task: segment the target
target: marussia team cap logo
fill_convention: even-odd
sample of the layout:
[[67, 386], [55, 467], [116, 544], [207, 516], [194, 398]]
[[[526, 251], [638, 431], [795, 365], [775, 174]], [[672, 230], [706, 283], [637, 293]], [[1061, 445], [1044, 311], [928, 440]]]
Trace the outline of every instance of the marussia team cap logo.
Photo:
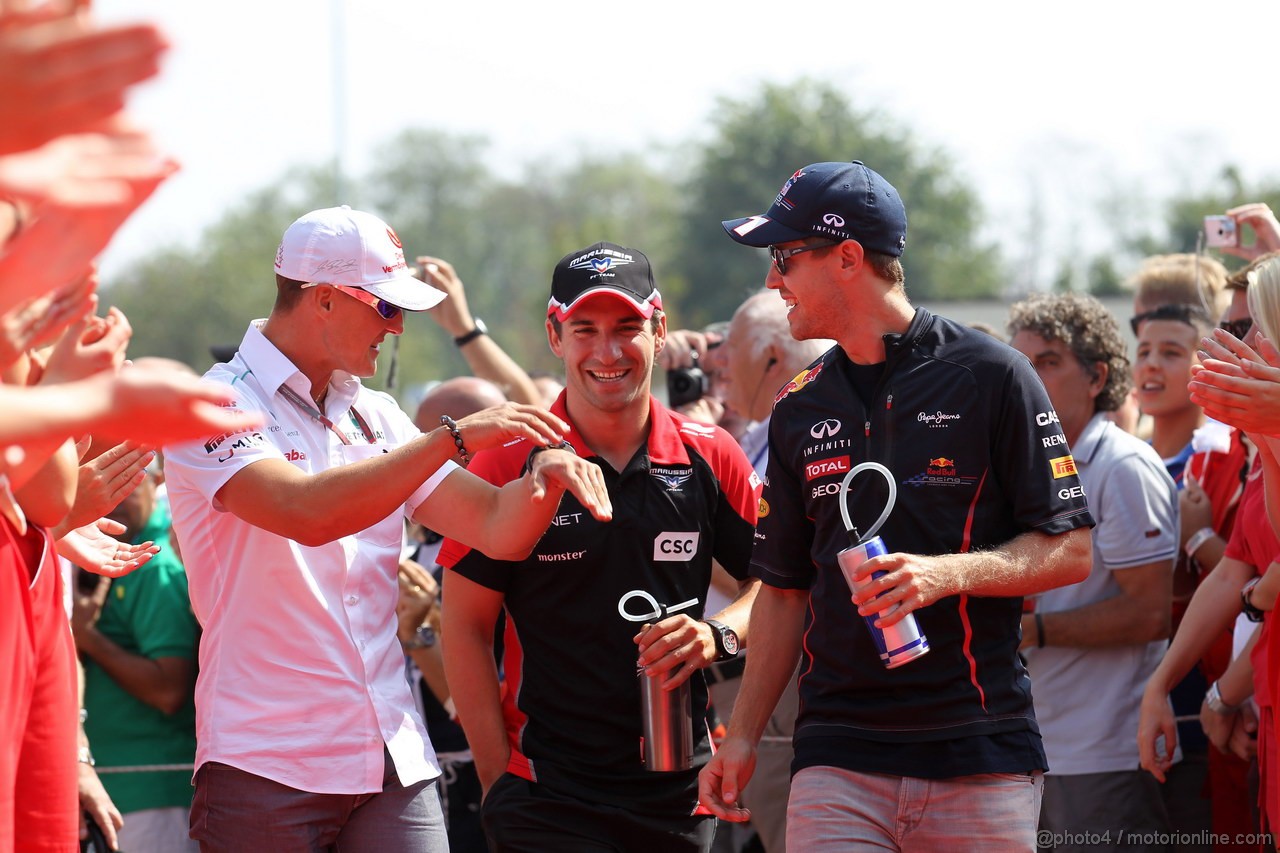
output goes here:
[[596, 295], [607, 295], [623, 300], [641, 317], [648, 319], [662, 304], [648, 259], [642, 252], [606, 242], [601, 242], [567, 255], [556, 265], [553, 273], [551, 295], [548, 305], [548, 316], [554, 316], [562, 323], [582, 301]]
[[792, 174], [783, 185], [768, 211], [761, 215], [725, 221], [721, 224], [732, 239], [749, 246], [764, 247], [812, 237], [859, 241], [867, 250], [900, 257], [905, 249], [907, 222], [904, 207], [896, 189], [877, 173], [858, 161], [848, 163], [826, 162], [806, 166]]

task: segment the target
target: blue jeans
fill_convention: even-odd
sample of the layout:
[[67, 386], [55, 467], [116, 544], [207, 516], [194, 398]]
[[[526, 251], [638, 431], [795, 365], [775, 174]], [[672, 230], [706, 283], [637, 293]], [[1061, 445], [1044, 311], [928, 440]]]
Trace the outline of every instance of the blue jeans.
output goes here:
[[201, 853], [240, 853], [257, 850], [266, 853], [362, 853], [448, 853], [447, 835], [436, 783], [423, 781], [406, 787], [401, 784], [386, 749], [383, 791], [367, 794], [320, 794], [301, 791], [225, 764], [207, 762], [197, 770], [190, 823], [190, 837], [200, 842]]
[[1024, 853], [1035, 849], [1044, 774], [995, 773], [944, 779], [925, 779], [848, 771], [828, 766], [804, 768], [793, 777], [787, 817], [787, 849], [812, 853], [832, 853], [853, 850], [881, 850], [928, 853], [936, 851], [973, 851], [977, 853]]

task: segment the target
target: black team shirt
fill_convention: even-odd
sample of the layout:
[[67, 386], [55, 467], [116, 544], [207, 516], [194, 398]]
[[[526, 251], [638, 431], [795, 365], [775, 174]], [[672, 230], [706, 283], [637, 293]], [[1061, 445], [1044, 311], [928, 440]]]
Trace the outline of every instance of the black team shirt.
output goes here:
[[[635, 618], [654, 611], [642, 593], [664, 607], [694, 602], [679, 612], [702, 619], [714, 558], [737, 579], [746, 579], [761, 484], [742, 451], [725, 431], [684, 418], [651, 399], [651, 429], [646, 443], [620, 473], [590, 451], [575, 430], [568, 436], [578, 454], [601, 465], [613, 507], [613, 521], [597, 522], [570, 493], [565, 494], [553, 523], [528, 558], [518, 562], [494, 560], [447, 538], [438, 557], [442, 565], [505, 596], [503, 712], [512, 753], [507, 771], [580, 799], [668, 817], [692, 814], [697, 802], [697, 772], [710, 756], [706, 722], [707, 688], [701, 672], [691, 678], [695, 737], [694, 769], [682, 772], [649, 772], [642, 766], [640, 692], [636, 666], [639, 648], [632, 640], [644, 623], [623, 617], [620, 606]], [[493, 484], [504, 484], [521, 476], [532, 445], [520, 439], [501, 448], [477, 454], [468, 469]], [[562, 394], [551, 410], [571, 425]]]
[[[1032, 708], [1030, 679], [1017, 656], [1023, 599], [954, 595], [914, 612], [931, 652], [891, 671], [884, 668], [837, 564], [836, 553], [849, 544], [839, 509], [841, 479], [863, 461], [877, 461], [892, 471], [898, 488], [896, 507], [879, 533], [889, 550], [933, 556], [995, 548], [1030, 530], [1057, 535], [1093, 523], [1070, 454], [1046, 391], [1025, 356], [987, 335], [919, 309], [905, 334], [886, 336], [886, 362], [878, 366], [855, 366], [837, 346], [781, 389], [771, 419], [770, 454], [751, 571], [773, 587], [810, 590], [800, 673], [800, 705], [793, 770], [816, 765], [916, 777], [943, 778], [990, 772], [1026, 772], [1047, 766]], [[888, 490], [881, 476], [865, 471], [853, 482], [849, 502], [852, 523], [865, 532], [884, 508]]]

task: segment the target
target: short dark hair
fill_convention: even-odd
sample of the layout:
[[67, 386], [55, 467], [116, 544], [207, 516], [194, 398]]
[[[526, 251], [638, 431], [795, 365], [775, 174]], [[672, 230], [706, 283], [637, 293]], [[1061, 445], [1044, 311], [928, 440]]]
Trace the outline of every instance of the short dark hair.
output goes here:
[[[652, 314], [648, 320], [651, 330], [656, 333], [657, 329], [662, 317], [665, 316], [662, 309], [655, 308]], [[558, 337], [562, 335], [562, 323], [554, 314], [550, 314], [548, 317]]]
[[293, 280], [278, 274], [276, 276], [277, 294], [275, 302], [275, 310], [285, 313], [294, 308], [302, 298], [305, 282]]
[[1008, 330], [1011, 336], [1026, 330], [1049, 341], [1060, 341], [1070, 348], [1074, 356], [1090, 374], [1096, 376], [1096, 363], [1101, 362], [1108, 365], [1107, 379], [1101, 392], [1095, 399], [1095, 411], [1115, 411], [1123, 404], [1133, 384], [1126, 345], [1115, 317], [1100, 301], [1088, 294], [1038, 294], [1011, 306]]
[[[905, 281], [904, 271], [900, 259], [895, 256], [872, 251], [863, 246], [863, 254], [866, 261], [872, 268], [878, 277], [896, 285], [903, 285]], [[814, 251], [820, 257], [840, 244], [838, 242]], [[805, 240], [805, 245], [811, 245], [815, 242], [824, 241], [824, 238], [813, 237]]]

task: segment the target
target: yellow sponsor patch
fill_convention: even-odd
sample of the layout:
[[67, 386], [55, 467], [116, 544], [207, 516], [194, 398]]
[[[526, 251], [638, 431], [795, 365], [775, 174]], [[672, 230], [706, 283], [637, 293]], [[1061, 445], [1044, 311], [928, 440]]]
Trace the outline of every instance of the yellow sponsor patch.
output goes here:
[[758, 502], [758, 518], [764, 518], [769, 514], [770, 508], [766, 500], [761, 497]]
[[1055, 479], [1076, 475], [1077, 471], [1073, 457], [1069, 455], [1050, 459], [1052, 473]]

